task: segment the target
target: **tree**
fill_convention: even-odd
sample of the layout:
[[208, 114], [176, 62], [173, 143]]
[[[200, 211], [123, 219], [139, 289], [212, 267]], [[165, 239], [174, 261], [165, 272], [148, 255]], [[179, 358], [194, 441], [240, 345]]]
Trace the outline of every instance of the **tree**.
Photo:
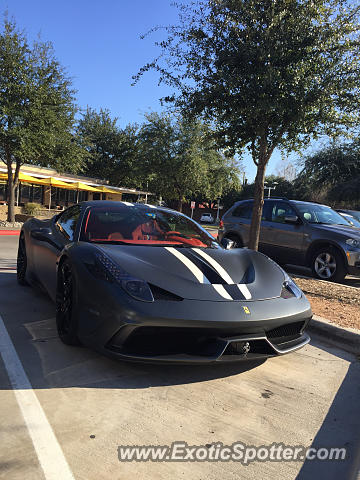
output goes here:
[[352, 180], [355, 176], [360, 175], [360, 143], [358, 140], [350, 143], [332, 144], [319, 150], [313, 154], [307, 156], [304, 160], [302, 169], [299, 176], [304, 177], [311, 181], [313, 187], [332, 187], [338, 184]]
[[247, 147], [257, 168], [255, 183], [255, 196], [249, 246], [257, 250], [264, 193], [264, 182], [266, 167], [275, 148], [288, 152], [300, 149], [323, 133], [333, 136], [348, 133], [348, 129], [359, 123], [359, 39], [358, 8], [352, 7], [349, 0], [199, 0], [189, 6], [180, 6], [180, 24], [167, 28], [167, 37], [159, 44], [161, 52], [158, 58], [143, 67], [134, 78], [135, 82], [149, 69], [157, 69], [161, 81], [175, 88], [175, 92], [165, 100], [193, 116], [199, 115], [211, 120], [216, 128], [220, 144], [239, 152]]
[[120, 129], [117, 124], [118, 118], [112, 118], [110, 112], [102, 109], [98, 112], [90, 108], [88, 108], [80, 120], [77, 129], [78, 134], [82, 148], [86, 150], [85, 164], [82, 172], [88, 175], [101, 178], [109, 181], [113, 184], [118, 185], [137, 186], [139, 179], [140, 171], [139, 173], [140, 166], [137, 161], [137, 131], [138, 129], [136, 125], [129, 125], [124, 129]]
[[322, 192], [322, 196], [321, 200], [333, 202], [344, 202], [354, 204], [360, 200], [360, 142], [358, 138], [351, 142], [333, 143], [306, 157], [303, 163], [303, 167], [297, 179], [298, 184], [306, 185], [309, 191], [309, 195], [313, 198], [314, 192]]
[[[14, 222], [14, 200], [21, 164], [29, 163], [76, 171], [81, 165], [81, 151], [74, 140], [73, 129], [75, 111], [74, 100], [74, 92], [71, 88], [71, 82], [54, 56], [51, 44], [39, 42], [30, 47], [24, 34], [18, 30], [14, 22], [5, 19], [0, 37], [0, 159], [7, 165], [8, 179], [8, 220]], [[13, 164], [16, 168], [13, 174]]]
[[182, 211], [182, 204], [185, 199], [200, 198], [214, 199], [221, 195], [225, 188], [235, 180], [238, 171], [237, 167], [231, 159], [227, 159], [219, 150], [212, 137], [209, 127], [198, 121], [190, 121], [181, 117], [176, 118], [169, 115], [160, 115], [156, 113], [146, 114], [146, 121], [141, 127], [139, 133], [139, 153], [143, 170], [148, 181], [150, 189], [169, 200], [177, 200], [178, 210]]

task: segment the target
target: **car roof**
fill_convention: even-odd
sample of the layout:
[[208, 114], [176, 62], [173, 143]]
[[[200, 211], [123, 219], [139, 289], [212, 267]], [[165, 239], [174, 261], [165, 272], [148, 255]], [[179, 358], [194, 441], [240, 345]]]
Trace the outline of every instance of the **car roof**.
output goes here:
[[299, 204], [316, 205], [324, 206], [330, 208], [332, 208], [328, 205], [316, 202], [311, 202], [299, 200], [290, 200], [291, 203]]
[[80, 202], [79, 204], [84, 207], [110, 207], [108, 208], [115, 207], [120, 207], [118, 206], [131, 208], [134, 206], [146, 209], [150, 208], [155, 210], [171, 211], [176, 213], [181, 214], [181, 213], [175, 210], [171, 209], [167, 207], [159, 206], [135, 202], [120, 201], [98, 200], [88, 201]]
[[347, 209], [336, 209], [336, 211], [341, 212], [347, 213], [351, 215], [355, 213], [356, 214], [360, 213], [360, 211]]

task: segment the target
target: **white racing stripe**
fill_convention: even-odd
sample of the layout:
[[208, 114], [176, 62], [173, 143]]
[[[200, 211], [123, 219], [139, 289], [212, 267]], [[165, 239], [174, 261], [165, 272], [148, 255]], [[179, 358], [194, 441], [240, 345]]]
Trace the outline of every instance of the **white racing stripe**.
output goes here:
[[213, 284], [214, 289], [224, 298], [229, 300], [233, 300], [233, 298], [231, 296], [226, 290], [223, 285], [219, 284]]
[[65, 458], [61, 448], [42, 408], [38, 399], [26, 374], [5, 326], [3, 320], [0, 315], [0, 353], [4, 364], [18, 404], [21, 411], [37, 455], [38, 459], [46, 480], [74, 480], [74, 477]]
[[[235, 283], [226, 270], [214, 259], [202, 250], [201, 249], [193, 248], [193, 250], [207, 261], [217, 272], [223, 279], [227, 284], [231, 285], [235, 284]], [[252, 298], [251, 294], [246, 284], [237, 284], [240, 291], [244, 296], [248, 300]]]
[[234, 282], [230, 276], [222, 266], [215, 260], [201, 249], [193, 248], [192, 250], [205, 259], [217, 272], [223, 279], [228, 285], [234, 284]]
[[245, 299], [249, 300], [253, 297], [252, 296], [246, 284], [237, 284], [238, 287], [241, 293], [244, 295]]
[[126, 205], [129, 206], [134, 206], [134, 204], [130, 202], [122, 201], [121, 202], [121, 203]]
[[181, 261], [191, 272], [197, 279], [200, 283], [205, 284], [210, 284], [209, 280], [207, 278], [195, 264], [180, 252], [176, 249], [172, 247], [165, 247], [165, 249], [171, 253]]

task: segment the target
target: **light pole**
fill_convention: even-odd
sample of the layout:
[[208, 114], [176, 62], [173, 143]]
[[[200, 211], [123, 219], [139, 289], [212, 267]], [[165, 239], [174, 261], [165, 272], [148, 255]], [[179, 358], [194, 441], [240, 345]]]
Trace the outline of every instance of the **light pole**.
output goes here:
[[275, 190], [276, 189], [276, 185], [278, 185], [278, 182], [273, 182], [273, 185], [275, 186], [267, 186], [267, 182], [264, 182], [264, 189], [267, 189], [268, 190], [268, 194], [267, 197], [270, 198], [271, 194], [271, 190]]

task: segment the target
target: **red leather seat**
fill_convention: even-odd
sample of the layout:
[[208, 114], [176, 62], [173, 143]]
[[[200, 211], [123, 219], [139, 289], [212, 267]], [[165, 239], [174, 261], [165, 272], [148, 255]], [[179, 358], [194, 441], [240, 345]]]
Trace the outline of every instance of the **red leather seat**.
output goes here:
[[165, 233], [161, 230], [156, 221], [152, 220], [151, 221], [138, 225], [132, 233], [132, 240], [157, 240]]
[[109, 234], [108, 237], [109, 240], [123, 240], [124, 238], [124, 236], [119, 232], [113, 232]]

